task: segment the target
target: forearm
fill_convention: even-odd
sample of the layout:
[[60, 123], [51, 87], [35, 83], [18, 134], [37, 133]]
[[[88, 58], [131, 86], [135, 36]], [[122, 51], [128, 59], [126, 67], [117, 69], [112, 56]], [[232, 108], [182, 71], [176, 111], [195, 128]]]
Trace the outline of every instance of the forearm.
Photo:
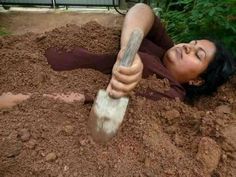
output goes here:
[[152, 10], [149, 6], [142, 3], [138, 3], [140, 4], [137, 4], [130, 9], [126, 15], [124, 21], [122, 31], [120, 45], [121, 43], [121, 49], [124, 49], [126, 46], [128, 42], [130, 36], [134, 28], [140, 28], [143, 32], [145, 37], [150, 30], [153, 24], [154, 20], [154, 14]]
[[125, 47], [126, 48], [127, 44], [132, 32], [135, 28], [140, 28], [143, 32], [145, 37], [150, 30], [154, 22], [154, 14], [152, 10], [149, 6], [140, 3], [131, 8], [127, 14], [124, 20], [121, 37], [121, 42], [120, 40], [121, 45], [121, 49], [117, 57], [117, 61], [113, 68], [112, 77], [110, 82], [107, 88], [109, 95], [115, 98], [120, 98], [120, 97], [128, 95], [136, 86], [138, 84], [142, 77], [143, 65], [139, 56], [139, 55], [136, 54], [134, 58], [133, 64], [129, 67], [123, 67], [118, 64], [120, 59], [122, 59], [124, 52]]

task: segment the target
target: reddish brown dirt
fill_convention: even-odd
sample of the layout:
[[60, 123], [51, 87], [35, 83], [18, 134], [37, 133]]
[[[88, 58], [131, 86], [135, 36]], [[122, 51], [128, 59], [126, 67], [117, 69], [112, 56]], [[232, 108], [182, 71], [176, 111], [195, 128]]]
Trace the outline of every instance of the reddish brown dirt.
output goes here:
[[[231, 177], [236, 176], [236, 77], [232, 78], [229, 82], [220, 88], [214, 96], [201, 98], [192, 105], [175, 100], [171, 101], [164, 99], [156, 102], [140, 97], [132, 96], [127, 115], [116, 137], [111, 140], [107, 145], [98, 145], [93, 141], [87, 128], [87, 122], [92, 103], [84, 104], [78, 101], [68, 103], [50, 98], [43, 97], [43, 94], [64, 93], [75, 92], [85, 94], [86, 97], [94, 97], [98, 89], [106, 88], [110, 77], [94, 70], [84, 69], [62, 72], [55, 72], [48, 65], [44, 56], [44, 50], [51, 46], [63, 47], [69, 49], [75, 45], [79, 45], [97, 53], [114, 52], [118, 50], [119, 30], [105, 28], [93, 22], [81, 27], [70, 25], [42, 34], [27, 33], [23, 35], [3, 37], [0, 38], [0, 94], [10, 92], [14, 93], [33, 94], [29, 99], [11, 108], [0, 109], [0, 176], [13, 177], [51, 176], [60, 177], [93, 176], [122, 177], [131, 176], [192, 177], [203, 177], [207, 176], [218, 177]], [[142, 81], [138, 89], [142, 90], [148, 87], [157, 88], [161, 91], [168, 88], [168, 82], [164, 80], [155, 80], [152, 78]], [[70, 38], [74, 39], [68, 42]]]

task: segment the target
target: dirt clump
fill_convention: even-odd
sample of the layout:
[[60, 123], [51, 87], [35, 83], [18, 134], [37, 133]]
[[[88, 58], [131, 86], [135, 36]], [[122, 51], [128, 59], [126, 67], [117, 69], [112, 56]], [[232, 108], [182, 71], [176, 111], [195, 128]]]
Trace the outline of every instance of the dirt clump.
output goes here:
[[[207, 176], [232, 177], [236, 175], [235, 137], [236, 107], [236, 93], [235, 76], [226, 84], [219, 88], [217, 93], [212, 96], [201, 98], [192, 105], [177, 100], [169, 100], [164, 98], [158, 101], [154, 101], [138, 96], [132, 95], [127, 114], [116, 136], [105, 145], [100, 145], [94, 142], [90, 135], [87, 124], [88, 118], [92, 103], [86, 102], [87, 98], [94, 98], [98, 90], [106, 88], [111, 75], [105, 75], [97, 71], [89, 69], [77, 69], [70, 71], [57, 72], [52, 70], [48, 64], [44, 55], [45, 48], [56, 47], [70, 50], [76, 46], [83, 47], [95, 53], [115, 53], [119, 48], [119, 41], [120, 33], [118, 29], [105, 28], [94, 22], [90, 22], [84, 26], [68, 25], [43, 34], [28, 33], [23, 35], [0, 37], [0, 44], [0, 93], [31, 94], [28, 99], [9, 108], [5, 107], [0, 109], [0, 143], [1, 147], [0, 154], [0, 175], [5, 177], [48, 176], [62, 177], [91, 176], [123, 177], [130, 176], [158, 176], [167, 177], [171, 176], [192, 177], [203, 177]], [[160, 92], [168, 88], [168, 81], [149, 78], [141, 82], [138, 88], [140, 90], [148, 88], [156, 89]], [[66, 102], [61, 99], [54, 99], [45, 95], [55, 95], [55, 93], [66, 94], [76, 93], [86, 100], [75, 100]]]
[[221, 156], [221, 150], [220, 148], [215, 141], [210, 138], [206, 137], [202, 137], [200, 141], [198, 147], [198, 152], [196, 156], [197, 159], [203, 164], [204, 168], [207, 172], [207, 173], [211, 174], [217, 167]]

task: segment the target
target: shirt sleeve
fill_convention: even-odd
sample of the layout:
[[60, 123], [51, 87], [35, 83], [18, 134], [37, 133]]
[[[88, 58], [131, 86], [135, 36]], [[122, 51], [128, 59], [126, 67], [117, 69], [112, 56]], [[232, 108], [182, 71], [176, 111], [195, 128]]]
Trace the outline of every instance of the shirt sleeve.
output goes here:
[[167, 33], [166, 30], [159, 17], [155, 16], [155, 19], [151, 29], [150, 30], [146, 37], [146, 38], [154, 43], [159, 46], [166, 50], [167, 50], [173, 46], [174, 44], [174, 43]]

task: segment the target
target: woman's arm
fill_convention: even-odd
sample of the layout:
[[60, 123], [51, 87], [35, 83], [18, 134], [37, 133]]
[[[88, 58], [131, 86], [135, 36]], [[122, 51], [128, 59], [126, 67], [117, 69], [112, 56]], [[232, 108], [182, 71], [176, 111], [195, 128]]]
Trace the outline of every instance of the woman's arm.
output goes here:
[[121, 49], [124, 49], [126, 46], [128, 42], [130, 36], [133, 30], [138, 27], [139, 28], [143, 31], [145, 37], [150, 30], [154, 22], [154, 14], [151, 8], [147, 5], [142, 3], [138, 3], [129, 10], [125, 17], [122, 30], [121, 37], [120, 46], [121, 44]]
[[118, 65], [119, 61], [123, 56], [125, 48], [126, 48], [127, 44], [132, 32], [135, 28], [140, 28], [143, 32], [145, 37], [150, 30], [154, 22], [154, 15], [152, 9], [148, 6], [142, 3], [139, 3], [132, 7], [128, 12], [125, 17], [123, 25], [120, 43], [120, 51], [117, 57], [117, 61], [114, 66], [113, 69], [112, 73], [112, 77], [108, 86], [107, 90], [112, 97], [118, 98], [127, 95], [134, 89], [141, 79], [142, 77], [143, 65], [140, 58], [138, 54], [136, 54], [134, 61], [131, 67], [123, 67]]

